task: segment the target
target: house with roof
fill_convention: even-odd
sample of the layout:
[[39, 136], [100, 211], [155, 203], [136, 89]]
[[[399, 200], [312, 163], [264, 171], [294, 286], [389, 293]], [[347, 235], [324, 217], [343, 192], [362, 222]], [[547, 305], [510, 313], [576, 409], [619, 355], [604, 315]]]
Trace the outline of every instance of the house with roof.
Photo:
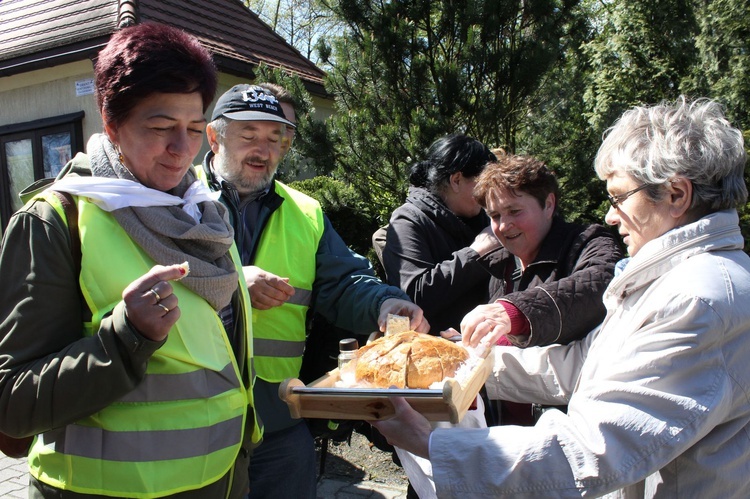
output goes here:
[[[211, 51], [219, 71], [218, 95], [237, 83], [251, 83], [256, 79], [255, 69], [262, 63], [298, 76], [312, 96], [318, 119], [332, 114], [333, 104], [323, 88], [324, 72], [287, 43], [239, 0], [2, 0], [0, 4], [0, 229], [4, 229], [11, 214], [21, 206], [17, 193], [35, 180], [56, 175], [69, 159], [84, 148], [88, 137], [102, 130], [102, 122], [96, 106], [93, 83], [93, 60], [115, 30], [128, 25], [152, 21], [176, 26], [194, 35]], [[209, 148], [205, 143], [197, 162]]]

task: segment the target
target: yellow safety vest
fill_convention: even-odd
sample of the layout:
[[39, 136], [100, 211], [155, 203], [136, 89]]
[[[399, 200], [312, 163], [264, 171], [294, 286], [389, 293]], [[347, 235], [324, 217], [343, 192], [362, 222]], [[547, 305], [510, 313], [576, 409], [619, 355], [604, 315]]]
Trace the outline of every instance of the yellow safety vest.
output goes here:
[[[170, 331], [167, 341], [150, 359], [145, 377], [136, 389], [104, 409], [65, 427], [43, 433], [35, 441], [28, 459], [31, 474], [42, 482], [58, 488], [81, 493], [140, 498], [160, 497], [206, 486], [223, 477], [233, 466], [240, 449], [247, 417], [255, 418], [252, 401], [252, 386], [244, 388], [232, 349], [219, 316], [207, 302], [176, 280], [171, 284], [180, 303], [181, 317]], [[150, 269], [155, 263], [125, 232], [111, 215], [82, 198], [77, 198], [82, 254], [80, 281], [82, 293], [93, 316], [91, 323], [84, 324], [84, 335], [95, 335], [103, 318], [120, 301], [123, 289]], [[241, 320], [250, 325], [249, 297], [245, 285], [239, 285], [243, 298]], [[66, 219], [58, 198], [43, 192], [42, 196]], [[248, 356], [241, 361], [251, 365], [251, 331], [248, 325]], [[232, 245], [232, 254], [241, 279], [242, 273], [236, 248]], [[252, 441], [259, 442], [262, 430], [254, 423]]]
[[316, 252], [325, 227], [321, 206], [316, 200], [277, 181], [275, 190], [286, 200], [271, 216], [261, 236], [253, 264], [273, 274], [289, 278], [289, 284], [295, 288], [295, 295], [283, 305], [266, 310], [254, 310], [253, 315], [254, 347], [254, 359], [257, 376], [269, 382], [280, 382], [287, 378], [299, 376], [305, 344], [306, 332], [306, 316], [311, 302], [312, 288], [316, 273]]

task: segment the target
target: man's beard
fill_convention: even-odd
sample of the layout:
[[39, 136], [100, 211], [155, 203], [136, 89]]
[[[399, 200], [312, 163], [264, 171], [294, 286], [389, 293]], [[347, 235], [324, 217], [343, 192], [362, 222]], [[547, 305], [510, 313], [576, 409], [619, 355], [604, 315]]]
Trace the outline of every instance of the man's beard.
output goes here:
[[258, 158], [249, 158], [238, 165], [238, 168], [228, 162], [225, 156], [214, 156], [213, 161], [214, 170], [225, 180], [231, 183], [242, 197], [261, 193], [269, 187], [273, 179], [275, 169], [267, 168], [263, 175], [259, 177], [258, 175], [247, 176], [243, 174], [245, 162], [257, 163], [262, 163], [268, 167], [268, 161], [259, 160]]

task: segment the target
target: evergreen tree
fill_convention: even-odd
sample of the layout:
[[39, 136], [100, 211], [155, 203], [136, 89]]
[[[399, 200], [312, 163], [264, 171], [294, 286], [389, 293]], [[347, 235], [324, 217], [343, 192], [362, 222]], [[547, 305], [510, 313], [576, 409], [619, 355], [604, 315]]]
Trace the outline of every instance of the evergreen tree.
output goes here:
[[405, 0], [390, 2], [375, 2], [367, 0], [340, 0], [331, 7], [349, 27], [345, 35], [331, 42], [329, 75], [325, 86], [335, 97], [339, 112], [329, 121], [331, 142], [335, 148], [336, 174], [360, 190], [369, 207], [384, 220], [404, 198], [408, 166], [423, 157], [425, 149], [438, 137], [452, 132], [465, 132], [492, 147], [501, 146], [514, 150], [518, 134], [529, 113], [536, 105], [535, 96], [549, 69], [557, 62], [570, 13], [577, 0], [548, 0], [505, 2], [490, 0]]
[[593, 170], [593, 162], [604, 132], [627, 109], [633, 106], [674, 99], [683, 92], [679, 83], [688, 75], [696, 57], [693, 45], [697, 30], [691, 3], [686, 0], [635, 0], [583, 0], [576, 11], [561, 61], [551, 72], [550, 83], [540, 90], [540, 107], [531, 114], [533, 118], [524, 140], [524, 147], [530, 153], [543, 159], [556, 171], [562, 187], [561, 205], [567, 217], [580, 221], [601, 223], [608, 208], [603, 183], [597, 179]]
[[684, 83], [685, 91], [695, 95], [708, 96], [719, 99], [726, 106], [727, 114], [733, 123], [744, 130], [750, 130], [750, 3], [746, 0], [697, 0], [695, 10], [700, 31], [694, 43], [698, 50], [698, 59], [691, 69], [691, 73]]
[[[725, 106], [727, 115], [731, 122], [744, 131], [745, 147], [750, 151], [750, 5], [747, 0], [696, 0], [695, 5], [696, 17], [701, 30], [694, 43], [698, 50], [699, 60], [693, 67], [690, 75], [684, 81], [685, 91], [696, 96], [707, 96], [717, 99]], [[740, 210], [741, 225], [746, 242], [746, 251], [750, 251], [750, 208], [750, 203]], [[747, 165], [745, 175], [746, 183], [750, 184], [750, 165]]]
[[[556, 171], [562, 187], [561, 209], [569, 219], [600, 223], [608, 208], [603, 185], [593, 173], [593, 160], [604, 132], [626, 108], [673, 99], [680, 95], [712, 97], [725, 104], [730, 120], [745, 131], [746, 145], [750, 144], [750, 11], [747, 0], [542, 0], [509, 2], [490, 0], [393, 0], [379, 3], [371, 0], [329, 0], [340, 31], [319, 40], [320, 64], [328, 71], [327, 90], [335, 97], [338, 113], [323, 125], [303, 116], [295, 150], [284, 170], [294, 174], [303, 162], [312, 164], [315, 172], [335, 177], [357, 189], [360, 197], [356, 211], [369, 231], [373, 221], [383, 224], [406, 194], [408, 166], [422, 158], [429, 144], [446, 133], [465, 132], [488, 145], [539, 157]], [[741, 211], [743, 232], [750, 238], [750, 210]]]
[[566, 219], [587, 223], [601, 223], [608, 207], [604, 185], [596, 176], [593, 170], [593, 159], [601, 141], [601, 132], [593, 129], [586, 119], [587, 109], [583, 94], [590, 81], [592, 70], [583, 48], [596, 37], [596, 23], [591, 14], [591, 2], [583, 1], [574, 11], [559, 63], [551, 69], [543, 87], [539, 91], [537, 108], [530, 111], [528, 125], [522, 135], [520, 152], [534, 156], [544, 161], [555, 173], [561, 186], [558, 206]]
[[288, 183], [300, 176], [307, 176], [311, 173], [315, 174], [325, 174], [333, 168], [333, 145], [329, 142], [330, 138], [325, 123], [314, 118], [314, 112], [313, 99], [298, 76], [291, 75], [278, 68], [273, 68], [261, 63], [256, 70], [256, 81], [278, 84], [292, 94], [295, 102], [295, 112], [297, 120], [297, 129], [292, 147], [283, 160], [278, 170], [277, 178]]
[[635, 105], [656, 103], [665, 99], [675, 99], [680, 93], [680, 84], [697, 60], [694, 45], [697, 28], [693, 15], [692, 0], [613, 0], [608, 2], [592, 3], [591, 14], [599, 28], [597, 36], [583, 47], [591, 67], [591, 77], [584, 94], [589, 122], [596, 132], [602, 131], [613, 124], [614, 120], [625, 110]]

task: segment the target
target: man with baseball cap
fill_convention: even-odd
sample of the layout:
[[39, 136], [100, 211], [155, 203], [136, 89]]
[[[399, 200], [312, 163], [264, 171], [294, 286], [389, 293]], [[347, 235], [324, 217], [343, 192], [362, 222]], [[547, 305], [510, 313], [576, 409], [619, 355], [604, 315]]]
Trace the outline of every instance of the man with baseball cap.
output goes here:
[[211, 189], [221, 192], [221, 199], [229, 210], [252, 304], [254, 365], [257, 375], [254, 394], [258, 414], [265, 427], [264, 441], [254, 450], [250, 467], [250, 498], [273, 497], [316, 498], [315, 455], [313, 439], [303, 419], [291, 419], [288, 407], [278, 396], [279, 384], [285, 379], [298, 377], [306, 341], [306, 320], [309, 313], [318, 312], [337, 327], [365, 335], [376, 329], [384, 330], [388, 314], [409, 315], [413, 330], [427, 331], [429, 326], [421, 310], [398, 288], [383, 284], [375, 275], [369, 261], [348, 248], [314, 199], [273, 179], [281, 157], [281, 144], [288, 126], [295, 126], [285, 116], [276, 96], [267, 89], [255, 85], [241, 84], [233, 87], [219, 98], [206, 131], [211, 150], [205, 156], [201, 172]]

